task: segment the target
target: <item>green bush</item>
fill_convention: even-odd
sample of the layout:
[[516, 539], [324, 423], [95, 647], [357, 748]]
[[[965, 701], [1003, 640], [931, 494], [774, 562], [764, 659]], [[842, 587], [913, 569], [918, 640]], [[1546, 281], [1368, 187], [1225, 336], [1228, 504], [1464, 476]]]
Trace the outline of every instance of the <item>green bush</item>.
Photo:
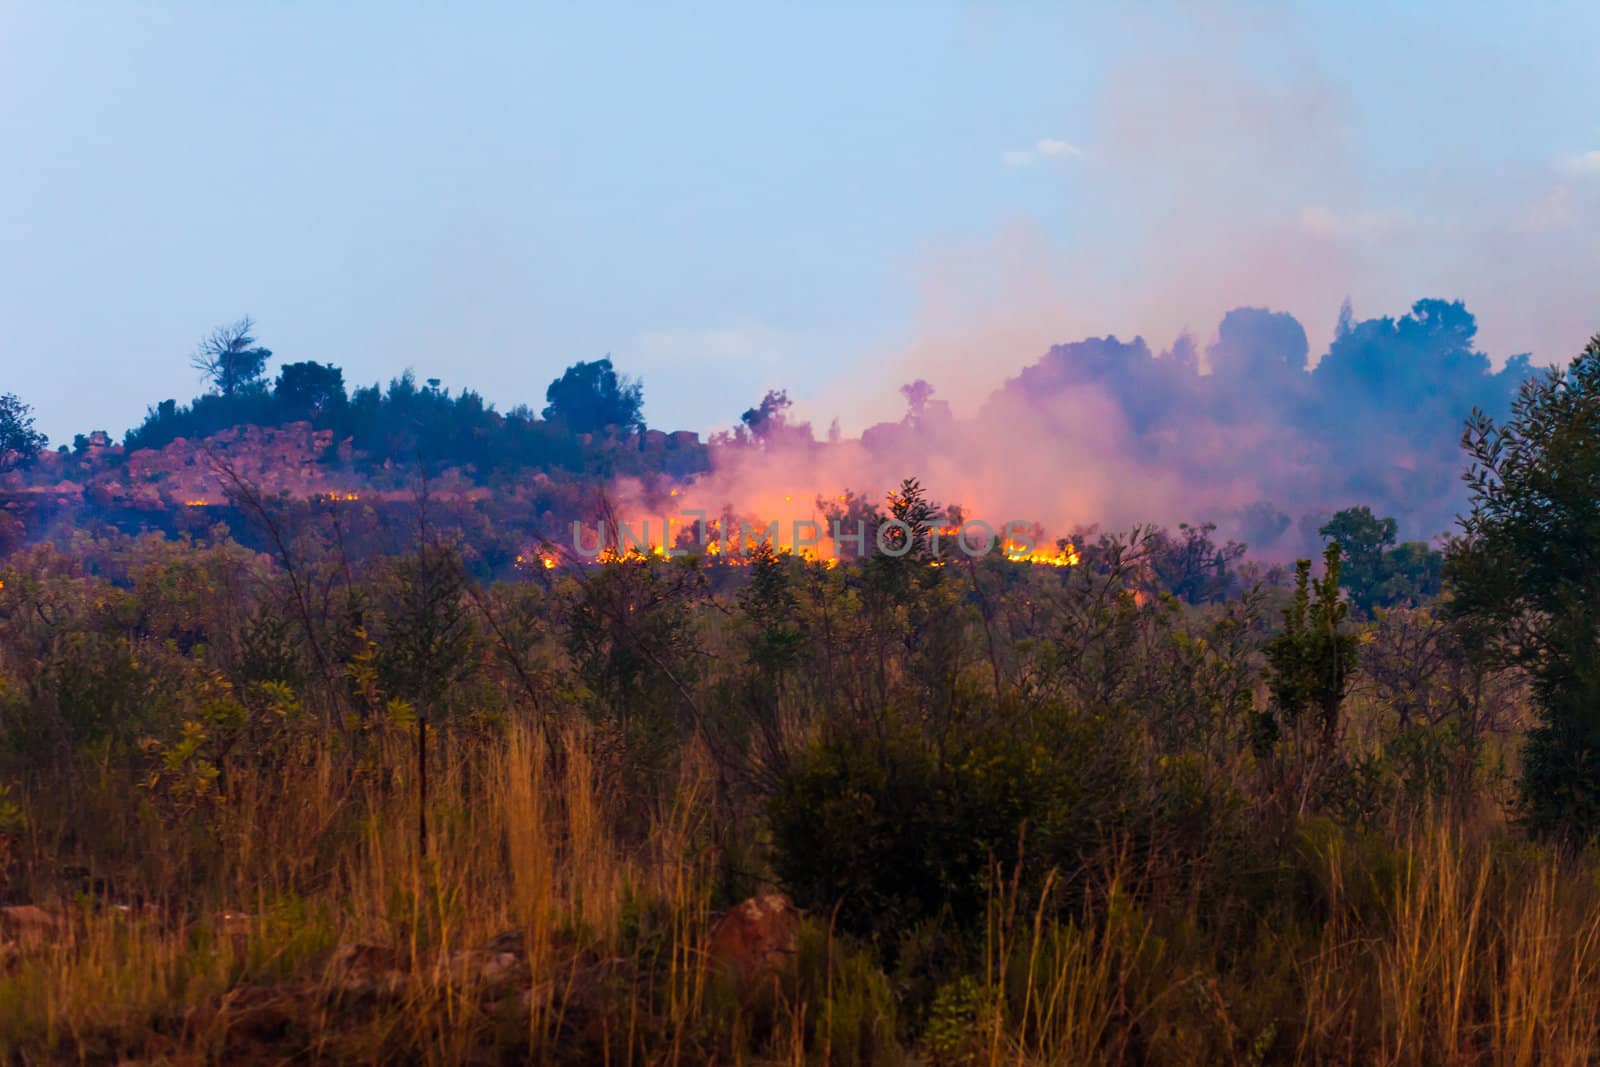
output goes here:
[[1058, 708], [1031, 708], [1025, 712], [990, 709], [968, 716], [939, 738], [892, 719], [874, 726], [830, 724], [794, 762], [768, 805], [776, 872], [801, 906], [836, 916], [840, 930], [877, 940], [892, 958], [896, 933], [941, 916], [965, 931], [977, 928], [1000, 877], [1008, 884], [1020, 875], [1025, 890], [1035, 886], [1051, 868], [1077, 869], [1113, 834], [1149, 840], [1149, 778], [1128, 720], [1121, 716], [1081, 714]]

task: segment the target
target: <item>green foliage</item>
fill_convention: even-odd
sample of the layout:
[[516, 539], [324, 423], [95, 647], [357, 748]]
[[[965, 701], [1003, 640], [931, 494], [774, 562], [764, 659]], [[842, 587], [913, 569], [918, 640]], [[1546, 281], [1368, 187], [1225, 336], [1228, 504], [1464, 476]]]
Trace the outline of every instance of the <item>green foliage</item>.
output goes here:
[[14, 394], [0, 394], [0, 474], [32, 459], [48, 444], [46, 436], [34, 430], [34, 420], [31, 408]]
[[958, 929], [972, 929], [996, 889], [995, 870], [1010, 871], [1026, 858], [1025, 884], [1035, 888], [1050, 868], [1076, 869], [1109, 838], [1120, 834], [1147, 841], [1182, 804], [1169, 809], [1156, 799], [1161, 782], [1142, 771], [1131, 723], [1114, 716], [1082, 714], [1046, 707], [1017, 710], [975, 707], [936, 741], [892, 716], [870, 727], [832, 723], [795, 762], [767, 806], [776, 872], [799, 904], [823, 913], [836, 914], [840, 930], [877, 940], [887, 957], [895, 956], [897, 934], [930, 919], [947, 919]]
[[797, 939], [796, 964], [796, 1000], [806, 1005], [810, 1031], [810, 1048], [818, 1062], [856, 1067], [895, 1062], [900, 1058], [896, 1047], [898, 1003], [893, 986], [876, 964], [872, 954], [840, 938], [817, 920], [803, 921]]
[[147, 752], [158, 760], [158, 768], [144, 782], [145, 788], [159, 795], [176, 811], [189, 812], [211, 803], [217, 798], [216, 785], [220, 771], [204, 754], [208, 739], [205, 727], [201, 722], [185, 722], [180, 738], [169, 744], [151, 738], [144, 746]]
[[995, 1009], [990, 995], [972, 974], [965, 974], [939, 987], [931, 1005], [924, 1034], [924, 1042], [935, 1063], [951, 1065], [975, 1064], [979, 1062], [983, 1044], [991, 1023], [990, 1015]]
[[[1116, 536], [1074, 531], [1075, 567], [930, 557], [941, 520], [920, 484], [908, 480], [881, 506], [852, 497], [841, 510], [904, 522], [905, 555], [827, 565], [757, 546], [737, 562], [636, 556], [580, 567], [498, 569], [428, 505], [408, 532], [344, 510], [281, 507], [283, 549], [269, 560], [213, 531], [182, 541], [86, 532], [10, 555], [0, 570], [0, 772], [28, 806], [12, 898], [45, 898], [66, 866], [85, 906], [142, 894], [176, 903], [191, 956], [136, 961], [90, 1002], [184, 1034], [193, 1003], [233, 1004], [231, 986], [277, 984], [311, 998], [334, 945], [375, 943], [399, 951], [404, 996], [365, 998], [381, 1059], [672, 1059], [697, 1062], [1365, 1062], [1400, 1046], [1388, 1017], [1395, 989], [1437, 989], [1437, 972], [1416, 979], [1399, 952], [1479, 884], [1466, 868], [1422, 902], [1406, 897], [1421, 865], [1409, 836], [1492, 807], [1487, 764], [1513, 747], [1520, 689], [1481, 666], [1485, 631], [1444, 626], [1433, 608], [1380, 608], [1358, 629], [1344, 610], [1340, 545], [1317, 580], [1303, 563], [1292, 592], [1239, 567], [1204, 527]], [[1488, 871], [1462, 943], [1418, 953], [1473, 969], [1456, 1002], [1474, 1041], [1487, 1033], [1515, 931], [1551, 911], [1516, 913], [1511, 840], [1486, 819], [1469, 844]], [[714, 961], [713, 911], [778, 886], [805, 908], [797, 947], [773, 973], [743, 987]], [[482, 1005], [448, 975], [452, 953], [507, 947], [523, 986]], [[414, 727], [444, 709], [429, 786], [429, 855], [417, 857]], [[1243, 747], [1260, 689], [1272, 692], [1266, 726], [1294, 741], [1259, 760]], [[27, 963], [0, 978], [0, 1025], [11, 1022], [10, 989], [55, 993], [66, 970], [29, 978]], [[221, 904], [251, 912], [250, 935], [230, 940], [198, 920]], [[71, 1004], [37, 1010], [85, 1032], [74, 1053], [92, 1047], [94, 1024]], [[310, 1032], [351, 1024], [345, 1008], [313, 999]], [[98, 947], [48, 957], [59, 968], [115, 966]], [[127, 975], [172, 981], [146, 1004], [127, 1000]], [[421, 412], [446, 410], [435, 386], [397, 393]], [[211, 966], [214, 986], [173, 978]], [[1564, 953], [1578, 938], [1529, 934]], [[1593, 911], [1562, 894], [1548, 908]], [[152, 1051], [112, 1041], [117, 1056]]]
[[737, 600], [750, 625], [747, 641], [749, 662], [768, 676], [791, 669], [798, 660], [806, 636], [796, 622], [797, 604], [788, 560], [776, 552], [770, 543], [763, 541], [750, 554], [750, 571], [748, 583], [738, 593]]
[[582, 685], [581, 700], [592, 715], [618, 728], [628, 748], [626, 761], [632, 772], [651, 777], [663, 772], [682, 735], [706, 722], [706, 710], [697, 693], [704, 666], [694, 610], [704, 601], [705, 581], [692, 559], [651, 556], [626, 558], [566, 583], [561, 599], [566, 647], [574, 677]]
[[435, 381], [420, 385], [410, 371], [388, 382], [346, 390], [343, 372], [331, 364], [296, 362], [283, 365], [273, 388], [258, 380], [229, 392], [212, 391], [183, 406], [168, 398], [150, 409], [141, 425], [128, 431], [123, 440], [127, 451], [162, 448], [178, 438], [200, 439], [237, 426], [274, 427], [303, 420], [349, 444], [348, 450], [330, 448], [322, 462], [349, 462], [374, 474], [394, 464], [471, 467], [485, 483], [533, 468], [549, 474], [606, 475], [665, 471], [680, 477], [706, 469], [705, 447], [640, 450], [636, 442], [603, 436], [585, 443], [577, 437], [593, 419], [612, 419], [624, 435], [642, 428], [642, 388], [611, 373], [614, 391], [603, 374], [581, 373], [575, 386], [558, 390], [562, 399], [543, 420], [523, 405], [501, 414], [470, 389], [455, 395]]
[[416, 553], [389, 562], [379, 580], [376, 598], [382, 625], [377, 635], [377, 686], [382, 692], [403, 698], [425, 712], [447, 710], [447, 698], [469, 669], [477, 637], [466, 599], [466, 578], [458, 550], [448, 545], [426, 542]]
[[1422, 542], [1407, 542], [1396, 546], [1397, 521], [1391, 517], [1378, 519], [1367, 506], [1339, 511], [1317, 531], [1324, 538], [1339, 544], [1344, 555], [1341, 571], [1341, 581], [1355, 607], [1362, 613], [1369, 613], [1375, 608], [1404, 603], [1417, 603], [1439, 592], [1443, 555]]
[[1285, 629], [1266, 644], [1267, 679], [1279, 728], [1297, 728], [1308, 713], [1315, 714], [1323, 744], [1331, 744], [1338, 731], [1340, 709], [1356, 663], [1358, 637], [1345, 627], [1349, 606], [1339, 597], [1341, 547], [1336, 540], [1324, 551], [1324, 575], [1313, 582], [1310, 577], [1310, 560], [1297, 561], [1294, 600], [1284, 613]]
[[1533, 829], [1577, 843], [1600, 834], [1600, 339], [1597, 335], [1571, 365], [1525, 382], [1504, 424], [1476, 412], [1462, 439], [1472, 464], [1467, 476], [1473, 506], [1463, 521], [1463, 535], [1450, 545], [1447, 574], [1453, 590], [1452, 610], [1474, 644], [1501, 662], [1519, 665], [1530, 672], [1543, 721], [1529, 734], [1523, 753], [1522, 803]]

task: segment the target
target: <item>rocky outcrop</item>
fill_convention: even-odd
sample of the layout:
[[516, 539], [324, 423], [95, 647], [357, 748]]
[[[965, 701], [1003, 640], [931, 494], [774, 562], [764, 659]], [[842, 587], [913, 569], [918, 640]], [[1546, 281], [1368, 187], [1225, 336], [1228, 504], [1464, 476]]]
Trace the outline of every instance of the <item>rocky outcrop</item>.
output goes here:
[[408, 962], [394, 950], [386, 947], [363, 944], [351, 944], [340, 947], [330, 961], [327, 970], [327, 982], [333, 992], [348, 996], [394, 996], [399, 994], [405, 985], [409, 970]]
[[710, 954], [713, 965], [746, 983], [786, 969], [796, 949], [800, 923], [800, 914], [788, 897], [781, 894], [768, 894], [748, 899], [722, 916], [711, 932]]
[[0, 908], [0, 942], [19, 949], [36, 949], [52, 943], [67, 931], [67, 923], [63, 917], [34, 905], [13, 905]]

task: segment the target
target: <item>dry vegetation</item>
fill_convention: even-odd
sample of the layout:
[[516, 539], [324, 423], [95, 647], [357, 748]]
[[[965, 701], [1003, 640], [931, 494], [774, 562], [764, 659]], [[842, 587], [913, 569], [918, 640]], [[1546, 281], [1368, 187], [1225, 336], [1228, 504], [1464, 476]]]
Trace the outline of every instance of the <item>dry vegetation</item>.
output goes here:
[[[1600, 1024], [1600, 885], [1595, 868], [1518, 842], [1493, 815], [1420, 817], [1411, 829], [1352, 834], [1330, 820], [1308, 820], [1285, 860], [1307, 884], [1298, 920], [1256, 928], [1243, 943], [1209, 936], [1173, 872], [1138, 868], [1112, 850], [1089, 870], [1052, 872], [1037, 900], [1020, 901], [1011, 875], [994, 881], [977, 968], [940, 986], [917, 1032], [907, 1034], [892, 983], [864, 947], [830, 931], [827, 914], [806, 915], [794, 959], [749, 983], [733, 980], [709, 950], [715, 887], [706, 826], [713, 773], [704, 755], [687, 751], [638, 838], [624, 846], [611, 828], [629, 817], [588, 731], [564, 729], [553, 752], [539, 731], [515, 727], [502, 736], [440, 746], [428, 857], [419, 856], [409, 744], [379, 745], [384, 777], [346, 780], [324, 752], [312, 753], [273, 797], [244, 787], [217, 812], [204, 861], [130, 812], [113, 814], [137, 787], [113, 773], [90, 786], [105, 812], [89, 839], [66, 845], [47, 796], [18, 797], [37, 816], [19, 842], [24, 861], [103, 847], [141, 865], [204, 866], [206, 886], [183, 899], [135, 901], [131, 911], [66, 900], [60, 926], [14, 944], [0, 991], [0, 1041], [12, 1060], [228, 1062], [425, 1060], [431, 1062], [936, 1062], [959, 1063], [1169, 1062], [1583, 1063], [1592, 1061]], [[1084, 884], [1071, 917], [1054, 914], [1051, 898], [1070, 880]], [[218, 912], [244, 911], [222, 929]]]
[[[276, 559], [245, 551], [219, 531], [203, 542], [109, 536], [19, 550], [0, 566], [0, 722], [4, 728], [5, 963], [0, 978], [0, 1055], [11, 1062], [1074, 1063], [1586, 1063], [1600, 1050], [1600, 864], [1590, 852], [1540, 843], [1514, 822], [1516, 761], [1530, 709], [1521, 674], [1481, 666], [1430, 609], [1397, 606], [1349, 619], [1335, 585], [1245, 566], [1198, 531], [1079, 539], [1077, 566], [1047, 567], [994, 558], [935, 568], [912, 555], [826, 565], [760, 551], [742, 565], [640, 557], [485, 586], [471, 577], [471, 549], [421, 525], [409, 551], [352, 558], [340, 513], [288, 512], [260, 502]], [[729, 926], [770, 906], [780, 921], [769, 930]], [[902, 515], [921, 506], [914, 488], [890, 503]]]

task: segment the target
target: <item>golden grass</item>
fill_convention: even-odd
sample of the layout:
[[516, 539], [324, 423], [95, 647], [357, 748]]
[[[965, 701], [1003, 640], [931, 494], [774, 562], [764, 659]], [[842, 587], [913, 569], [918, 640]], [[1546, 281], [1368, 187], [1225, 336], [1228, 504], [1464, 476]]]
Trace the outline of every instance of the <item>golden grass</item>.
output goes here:
[[[1600, 865], [1523, 843], [1491, 816], [1421, 815], [1404, 831], [1362, 837], [1328, 824], [1309, 828], [1298, 864], [1317, 889], [1282, 927], [1264, 916], [1254, 929], [1223, 935], [1196, 924], [1193, 902], [1177, 890], [1169, 900], [1119, 861], [1049, 879], [1042, 899], [1019, 900], [1014, 881], [998, 878], [972, 989], [948, 991], [941, 1029], [895, 1013], [890, 979], [811, 916], [794, 973], [761, 995], [726, 987], [708, 964], [713, 862], [704, 825], [713, 800], [707, 761], [692, 748], [660, 797], [621, 797], [589, 733], [573, 726], [551, 737], [533, 728], [445, 740], [434, 754], [428, 855], [419, 851], [410, 739], [401, 733], [377, 742], [372, 763], [386, 772], [354, 774], [324, 751], [296, 764], [294, 782], [235, 781], [227, 806], [175, 820], [135, 810], [102, 830], [123, 840], [121, 881], [186, 877], [189, 893], [158, 918], [125, 917], [78, 902], [66, 927], [41, 948], [15, 951], [0, 979], [0, 1057], [10, 1062], [271, 1060], [289, 1054], [332, 1062], [492, 1062], [502, 1055], [537, 1062], [677, 1063], [906, 1061], [1029, 1065], [1106, 1062], [1212, 1063], [1579, 1064], [1600, 1059]], [[339, 945], [382, 945], [397, 952], [403, 979], [393, 998], [342, 999], [327, 964]], [[510, 936], [527, 968], [508, 997], [459, 965], [462, 954]], [[219, 935], [210, 917], [222, 906], [250, 912], [248, 934]], [[41, 829], [32, 857], [76, 855]], [[653, 812], [647, 830], [625, 837], [621, 810]], [[1059, 906], [1066, 881], [1090, 886], [1065, 913]], [[91, 790], [127, 787], [109, 771]]]

